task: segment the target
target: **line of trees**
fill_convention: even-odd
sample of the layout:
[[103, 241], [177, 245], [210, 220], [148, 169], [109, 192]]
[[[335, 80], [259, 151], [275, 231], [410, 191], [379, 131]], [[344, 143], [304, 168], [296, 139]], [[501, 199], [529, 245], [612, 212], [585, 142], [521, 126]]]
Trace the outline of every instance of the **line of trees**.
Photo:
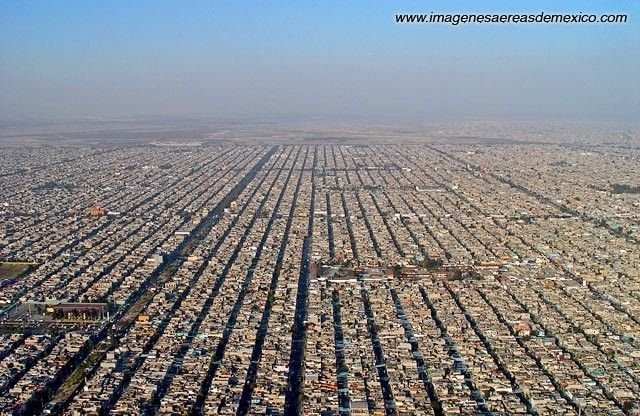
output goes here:
[[629, 193], [634, 194], [640, 194], [640, 186], [633, 186], [626, 184], [622, 184], [616, 183], [612, 185], [612, 193], [617, 194]]

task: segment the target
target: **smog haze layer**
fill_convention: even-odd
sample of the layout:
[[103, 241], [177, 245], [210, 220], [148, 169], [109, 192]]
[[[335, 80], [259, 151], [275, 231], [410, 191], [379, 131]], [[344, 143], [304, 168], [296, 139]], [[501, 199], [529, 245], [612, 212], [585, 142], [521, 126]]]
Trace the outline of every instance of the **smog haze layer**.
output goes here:
[[[451, 3], [439, 1], [289, 3], [285, 2], [252, 3], [196, 1], [186, 3], [149, 1], [127, 2], [4, 2], [0, 7], [0, 119], [54, 119], [168, 116], [181, 117], [194, 115], [217, 118], [249, 119], [271, 117], [314, 118], [334, 120], [421, 122], [449, 120], [579, 120], [628, 122], [639, 119], [640, 109], [640, 28], [637, 22], [639, 4], [625, 1], [563, 2], [540, 1], [525, 6], [496, 1]], [[396, 13], [527, 13], [626, 13], [626, 24], [396, 24]]]

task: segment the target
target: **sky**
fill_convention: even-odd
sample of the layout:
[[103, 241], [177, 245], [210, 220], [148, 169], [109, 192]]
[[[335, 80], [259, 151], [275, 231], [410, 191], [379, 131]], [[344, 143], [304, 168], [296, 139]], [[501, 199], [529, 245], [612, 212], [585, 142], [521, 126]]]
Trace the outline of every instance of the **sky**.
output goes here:
[[[0, 118], [35, 118], [173, 116], [195, 115], [219, 118], [301, 117], [390, 121], [487, 120], [557, 120], [636, 121], [640, 118], [640, 2], [632, 1], [386, 1], [116, 1], [0, 1]], [[394, 13], [432, 13], [627, 13], [626, 24], [471, 24], [454, 26], [446, 24], [396, 24]]]

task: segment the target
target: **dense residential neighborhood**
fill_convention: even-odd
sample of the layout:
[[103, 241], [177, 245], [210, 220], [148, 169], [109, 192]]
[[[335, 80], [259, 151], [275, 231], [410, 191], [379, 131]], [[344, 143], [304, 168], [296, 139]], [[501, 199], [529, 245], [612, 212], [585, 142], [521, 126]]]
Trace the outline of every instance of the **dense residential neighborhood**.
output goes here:
[[412, 144], [236, 144], [208, 141], [189, 143], [86, 146], [5, 147], [0, 162], [0, 414], [5, 415], [181, 415], [312, 414], [338, 415], [640, 415], [640, 153], [637, 148], [581, 144], [464, 142]]

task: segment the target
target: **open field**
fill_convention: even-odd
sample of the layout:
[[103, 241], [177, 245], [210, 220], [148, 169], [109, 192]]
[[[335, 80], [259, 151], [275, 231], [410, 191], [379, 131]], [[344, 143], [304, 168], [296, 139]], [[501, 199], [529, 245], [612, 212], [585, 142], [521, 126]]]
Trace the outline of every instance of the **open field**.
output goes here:
[[28, 270], [31, 265], [30, 263], [22, 263], [4, 262], [0, 262], [0, 281], [15, 278], [19, 276], [27, 270]]

